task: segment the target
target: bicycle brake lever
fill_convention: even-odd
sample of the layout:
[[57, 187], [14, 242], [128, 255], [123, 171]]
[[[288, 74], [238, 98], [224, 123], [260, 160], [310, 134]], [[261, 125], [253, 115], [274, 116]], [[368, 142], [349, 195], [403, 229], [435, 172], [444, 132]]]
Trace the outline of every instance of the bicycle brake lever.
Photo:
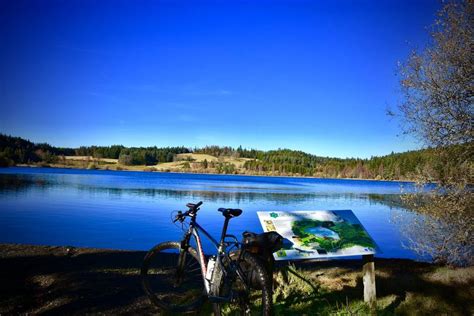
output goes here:
[[182, 211], [178, 211], [178, 213], [175, 217], [173, 221], [173, 223], [175, 223], [179, 220], [183, 221], [180, 219], [184, 216], [181, 215], [183, 215]]

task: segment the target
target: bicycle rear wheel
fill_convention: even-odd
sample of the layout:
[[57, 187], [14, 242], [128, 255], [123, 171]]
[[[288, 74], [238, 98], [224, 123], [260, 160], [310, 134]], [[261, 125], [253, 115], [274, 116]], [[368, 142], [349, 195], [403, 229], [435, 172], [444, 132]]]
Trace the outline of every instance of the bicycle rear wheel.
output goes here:
[[[187, 312], [197, 309], [203, 302], [205, 291], [203, 282], [201, 269], [196, 250], [190, 247], [181, 254], [181, 246], [179, 242], [164, 242], [151, 249], [146, 255], [141, 268], [142, 286], [153, 304], [166, 311], [175, 312]], [[179, 262], [184, 254], [184, 260], [180, 268]]]
[[239, 251], [231, 254], [231, 259], [239, 265], [240, 274], [236, 275], [231, 284], [224, 278], [220, 279], [219, 296], [227, 297], [229, 294], [234, 297], [229, 303], [219, 303], [213, 305], [215, 316], [234, 315], [260, 315], [269, 316], [272, 312], [272, 286], [268, 275], [261, 262], [251, 254], [246, 252], [241, 255]]

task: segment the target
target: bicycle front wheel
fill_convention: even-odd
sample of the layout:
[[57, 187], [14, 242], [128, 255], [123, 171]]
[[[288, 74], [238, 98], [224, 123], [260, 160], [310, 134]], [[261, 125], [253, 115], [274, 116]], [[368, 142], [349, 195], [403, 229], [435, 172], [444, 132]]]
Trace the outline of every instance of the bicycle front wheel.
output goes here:
[[188, 312], [196, 309], [202, 304], [205, 292], [201, 269], [196, 250], [191, 247], [182, 252], [180, 242], [164, 242], [151, 249], [145, 256], [141, 269], [142, 285], [151, 302], [165, 311], [176, 312]]

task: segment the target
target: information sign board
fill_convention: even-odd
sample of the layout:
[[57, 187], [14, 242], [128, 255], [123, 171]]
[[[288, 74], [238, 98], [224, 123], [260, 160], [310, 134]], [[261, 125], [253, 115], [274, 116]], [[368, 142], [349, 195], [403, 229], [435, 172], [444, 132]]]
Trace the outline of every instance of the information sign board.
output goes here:
[[325, 210], [319, 211], [300, 211], [282, 212], [278, 211], [266, 212], [257, 212], [260, 221], [264, 231], [275, 231], [284, 237], [284, 248], [274, 254], [275, 260], [289, 260], [302, 259], [325, 258], [349, 256], [368, 255], [375, 254], [377, 247], [374, 241], [351, 210], [335, 210], [333, 211]]

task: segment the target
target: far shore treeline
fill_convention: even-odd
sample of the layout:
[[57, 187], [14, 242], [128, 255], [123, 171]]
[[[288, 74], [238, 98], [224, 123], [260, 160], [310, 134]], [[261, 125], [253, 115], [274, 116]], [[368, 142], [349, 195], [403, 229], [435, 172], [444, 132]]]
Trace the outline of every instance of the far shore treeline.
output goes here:
[[[120, 145], [104, 146], [84, 146], [77, 148], [67, 148], [55, 147], [45, 143], [34, 143], [21, 138], [0, 134], [0, 166], [6, 167], [18, 165], [59, 166], [66, 161], [65, 157], [74, 156], [92, 158], [96, 162], [111, 163], [105, 159], [116, 159], [116, 170], [126, 170], [128, 166], [156, 166], [162, 163], [168, 163], [182, 159], [177, 159], [178, 154], [203, 154], [212, 158], [196, 161], [192, 155], [187, 156], [180, 171], [193, 172], [236, 174], [307, 176], [339, 178], [378, 179], [395, 180], [413, 180], [422, 172], [426, 174], [436, 170], [436, 160], [432, 149], [425, 149], [392, 154], [368, 159], [352, 158], [343, 159], [317, 156], [300, 151], [281, 149], [267, 151], [252, 149], [212, 146], [202, 148], [170, 147], [125, 147]], [[234, 164], [230, 160], [223, 157], [236, 159], [240, 164]], [[157, 171], [157, 169], [149, 168], [141, 170]]]

